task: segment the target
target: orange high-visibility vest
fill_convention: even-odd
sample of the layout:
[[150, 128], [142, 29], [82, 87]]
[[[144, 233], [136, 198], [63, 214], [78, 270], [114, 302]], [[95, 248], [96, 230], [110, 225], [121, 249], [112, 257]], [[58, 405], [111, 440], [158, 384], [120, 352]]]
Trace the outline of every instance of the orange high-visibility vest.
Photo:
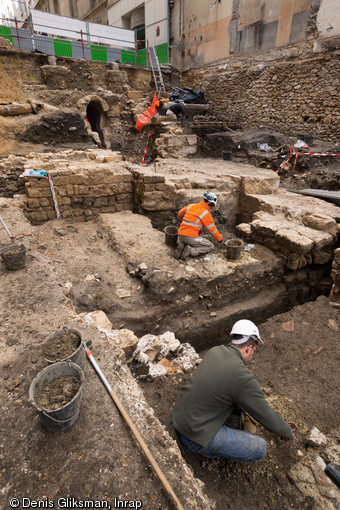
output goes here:
[[196, 204], [190, 204], [180, 210], [178, 214], [181, 221], [182, 221], [177, 234], [190, 237], [198, 237], [204, 226], [207, 230], [217, 241], [221, 241], [222, 237], [215, 225], [213, 218], [211, 214], [209, 205], [203, 201]]

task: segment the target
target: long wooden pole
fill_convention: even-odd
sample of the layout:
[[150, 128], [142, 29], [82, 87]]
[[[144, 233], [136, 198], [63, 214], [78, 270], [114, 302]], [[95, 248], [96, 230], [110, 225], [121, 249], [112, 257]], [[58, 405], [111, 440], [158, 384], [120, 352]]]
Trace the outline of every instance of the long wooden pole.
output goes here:
[[146, 456], [166, 491], [172, 500], [178, 510], [184, 510], [184, 509], [169, 483], [150, 451], [148, 447], [136, 428], [128, 414], [115, 393], [112, 389], [103, 373], [88, 347], [85, 347], [85, 351], [88, 358], [114, 402], [116, 406], [131, 430]]

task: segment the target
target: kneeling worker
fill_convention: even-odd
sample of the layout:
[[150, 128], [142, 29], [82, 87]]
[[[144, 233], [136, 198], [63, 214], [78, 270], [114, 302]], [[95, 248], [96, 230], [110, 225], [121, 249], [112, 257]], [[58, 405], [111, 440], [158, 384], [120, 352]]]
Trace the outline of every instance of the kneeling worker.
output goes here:
[[266, 453], [266, 441], [258, 435], [229, 427], [224, 424], [233, 411], [240, 408], [270, 431], [283, 438], [290, 439], [295, 438], [291, 426], [270, 407], [265, 398], [256, 379], [246, 366], [252, 358], [258, 344], [261, 340], [258, 329], [255, 324], [248, 320], [239, 320], [234, 325], [231, 332], [231, 344], [217, 346], [210, 349], [194, 373], [180, 391], [174, 405], [172, 422], [180, 442], [190, 450], [212, 458], [217, 457], [225, 457], [244, 462], [254, 462], [262, 459]]
[[217, 195], [207, 191], [204, 194], [203, 200], [195, 204], [190, 204], [179, 211], [178, 216], [182, 221], [178, 231], [178, 240], [177, 259], [187, 260], [188, 256], [196, 256], [210, 252], [214, 249], [213, 243], [201, 236], [203, 225], [207, 230], [217, 241], [222, 242], [222, 236], [215, 226], [213, 218], [210, 211], [217, 205]]

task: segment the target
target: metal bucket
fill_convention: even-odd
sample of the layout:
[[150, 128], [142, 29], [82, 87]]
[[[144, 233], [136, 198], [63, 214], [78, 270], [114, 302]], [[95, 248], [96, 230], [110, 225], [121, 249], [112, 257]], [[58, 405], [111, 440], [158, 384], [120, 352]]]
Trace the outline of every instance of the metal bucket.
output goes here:
[[26, 263], [26, 248], [23, 244], [17, 245], [18, 244], [13, 244], [3, 248], [2, 248], [0, 253], [5, 265], [8, 270], [16, 270], [20, 269], [24, 267]]
[[165, 236], [165, 243], [169, 246], [175, 247], [177, 246], [178, 232], [178, 228], [174, 226], [167, 226], [164, 228]]
[[225, 242], [226, 248], [226, 255], [228, 259], [232, 260], [236, 260], [240, 257], [243, 244], [243, 241], [239, 239], [232, 239]]
[[224, 160], [231, 160], [232, 158], [232, 151], [222, 151], [222, 156]]
[[[78, 365], [83, 371], [85, 374], [86, 356], [85, 349], [81, 334], [78, 330], [70, 328], [65, 327], [62, 329], [57, 331], [50, 335], [44, 340], [43, 345], [43, 350], [45, 359], [49, 364], [68, 360]], [[55, 357], [54, 359], [50, 359], [46, 357], [45, 352], [50, 343], [54, 341], [57, 337], [65, 334], [66, 333], [76, 334], [79, 339], [79, 345], [75, 351], [65, 358]]]
[[40, 372], [31, 383], [29, 391], [29, 397], [33, 405], [38, 411], [41, 422], [45, 429], [54, 432], [64, 430], [73, 425], [78, 418], [82, 396], [82, 388], [81, 384], [78, 391], [71, 401], [64, 406], [55, 410], [51, 410], [39, 408], [35, 402], [35, 397], [45, 386], [58, 377], [67, 376], [78, 376], [82, 384], [84, 377], [83, 373], [78, 365], [69, 361], [52, 364]]

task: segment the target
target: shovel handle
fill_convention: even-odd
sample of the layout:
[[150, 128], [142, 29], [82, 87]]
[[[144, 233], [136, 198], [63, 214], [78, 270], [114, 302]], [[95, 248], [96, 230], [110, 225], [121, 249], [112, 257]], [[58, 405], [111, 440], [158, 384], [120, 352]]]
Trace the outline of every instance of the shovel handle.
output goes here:
[[11, 234], [4, 221], [2, 217], [0, 215], [0, 220], [6, 231], [11, 240], [15, 239], [14, 238]]

